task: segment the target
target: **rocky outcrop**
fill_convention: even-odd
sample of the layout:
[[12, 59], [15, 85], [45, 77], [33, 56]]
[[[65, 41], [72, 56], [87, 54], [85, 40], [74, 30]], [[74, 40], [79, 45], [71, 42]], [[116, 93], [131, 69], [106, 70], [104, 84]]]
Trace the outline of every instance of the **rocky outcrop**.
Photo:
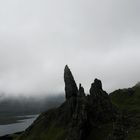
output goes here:
[[79, 85], [78, 96], [80, 97], [84, 97], [85, 96], [85, 92], [84, 89], [80, 83]]
[[78, 89], [76, 83], [70, 70], [68, 66], [66, 64], [64, 71], [64, 75], [65, 89], [66, 99], [68, 99], [72, 97], [76, 97], [78, 92]]
[[93, 83], [91, 84], [90, 93], [90, 100], [89, 98], [90, 103], [92, 106], [92, 111], [90, 112], [95, 112], [97, 113], [92, 116], [95, 117], [96, 117], [97, 121], [101, 121], [103, 122], [114, 118], [115, 114], [115, 111], [113, 107], [110, 99], [108, 94], [102, 89], [102, 83], [99, 79], [95, 79]]
[[[98, 136], [94, 137], [98, 131], [102, 131], [103, 135], [106, 135], [101, 139], [103, 140], [103, 138], [107, 139], [109, 134], [111, 133], [110, 129], [111, 127], [110, 125], [113, 124], [115, 113], [113, 106], [108, 95], [102, 88], [102, 84], [100, 80], [96, 79], [94, 81], [91, 86], [90, 91], [90, 95], [86, 95], [84, 89], [80, 83], [79, 88], [78, 90], [76, 83], [72, 74], [68, 66], [66, 66], [64, 72], [65, 92], [66, 96], [66, 100], [60, 107], [53, 110], [48, 111], [40, 116], [35, 122], [34, 124], [29, 127], [21, 137], [19, 140], [45, 140], [45, 138], [41, 135], [46, 136], [46, 140], [94, 140], [100, 140], [100, 133]], [[38, 129], [38, 134], [36, 134], [36, 129]], [[105, 131], [106, 127], [108, 128], [107, 132]], [[109, 127], [108, 126], [109, 123]]]
[[102, 92], [102, 83], [99, 79], [95, 79], [94, 81], [95, 82], [91, 84], [90, 93], [91, 95], [95, 93], [96, 93], [101, 90]]
[[[70, 114], [72, 115], [68, 117], [66, 117], [71, 119], [69, 129], [67, 136], [67, 140], [86, 140], [88, 136], [91, 132], [91, 129], [88, 128], [94, 128], [98, 127], [99, 124], [111, 121], [113, 122], [114, 116], [114, 110], [111, 102], [108, 95], [102, 88], [102, 83], [100, 80], [96, 79], [94, 81], [91, 85], [90, 91], [90, 95], [86, 96], [84, 89], [80, 83], [78, 91], [77, 90], [75, 82], [70, 70], [66, 65], [64, 77], [66, 90], [66, 101], [67, 107], [65, 104], [64, 108], [68, 108], [64, 110], [70, 110], [65, 114]], [[70, 76], [66, 76], [67, 74]], [[69, 77], [71, 78], [69, 79], [68, 77]]]

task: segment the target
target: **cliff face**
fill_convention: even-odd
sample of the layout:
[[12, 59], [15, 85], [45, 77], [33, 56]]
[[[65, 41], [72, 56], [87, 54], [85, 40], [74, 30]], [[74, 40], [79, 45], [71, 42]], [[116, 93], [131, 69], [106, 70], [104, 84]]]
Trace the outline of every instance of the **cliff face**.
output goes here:
[[[105, 123], [109, 123], [114, 121], [115, 119], [116, 112], [115, 111], [108, 95], [102, 88], [102, 84], [100, 80], [96, 79], [94, 81], [91, 85], [90, 91], [90, 95], [86, 96], [84, 90], [84, 89], [80, 83], [79, 88], [77, 91], [77, 86], [72, 75], [72, 74], [67, 66], [66, 66], [64, 74], [65, 83], [65, 87], [68, 87], [69, 87], [69, 90], [66, 88], [66, 97], [70, 97], [68, 98], [66, 98], [66, 102], [59, 108], [65, 108], [63, 109], [68, 111], [64, 113], [66, 113], [64, 116], [68, 114], [71, 116], [68, 116], [70, 123], [69, 121], [69, 126], [67, 135], [66, 139], [69, 140], [85, 140], [93, 133], [92, 130], [101, 125]], [[69, 77], [70, 78], [65, 78], [65, 77]], [[74, 93], [76, 94], [71, 94]]]
[[65, 91], [66, 99], [68, 99], [72, 97], [76, 97], [78, 92], [78, 89], [76, 83], [72, 74], [68, 66], [66, 64], [64, 71], [64, 77], [65, 87]]
[[19, 137], [19, 140], [94, 140], [109, 140], [110, 137], [113, 132], [113, 125], [116, 118], [116, 110], [113, 106], [110, 99], [109, 95], [102, 89], [102, 84], [100, 80], [96, 79], [94, 81], [91, 85], [90, 92], [89, 96], [85, 94], [84, 89], [80, 83], [79, 88], [78, 88], [71, 72], [67, 65], [64, 71], [65, 91], [66, 97], [66, 101], [59, 107], [55, 109], [50, 110], [40, 115], [38, 119]]

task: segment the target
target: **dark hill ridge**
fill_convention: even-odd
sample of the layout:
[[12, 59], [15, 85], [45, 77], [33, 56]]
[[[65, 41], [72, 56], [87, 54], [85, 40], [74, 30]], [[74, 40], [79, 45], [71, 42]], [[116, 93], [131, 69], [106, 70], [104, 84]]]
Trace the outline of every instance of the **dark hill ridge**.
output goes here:
[[0, 124], [4, 123], [2, 122], [3, 118], [10, 117], [26, 115], [40, 114], [40, 113], [45, 111], [51, 108], [56, 107], [57, 107], [65, 101], [63, 94], [58, 94], [60, 95], [52, 96], [45, 96], [38, 98], [40, 97], [28, 97], [22, 96], [16, 97], [8, 96], [6, 97], [4, 96], [0, 98]]
[[119, 111], [123, 113], [123, 116], [125, 116], [129, 122], [129, 127], [127, 129], [128, 133], [127, 140], [140, 140], [140, 85], [139, 83], [134, 86], [134, 87], [126, 89], [120, 89], [115, 91], [110, 94], [110, 99], [111, 97], [112, 102], [119, 110]]
[[[99, 79], [95, 79], [91, 86], [90, 90], [90, 94], [86, 96], [84, 89], [80, 83], [78, 88], [70, 69], [66, 66], [64, 71], [65, 91], [66, 95], [66, 99], [64, 103], [60, 107], [53, 109], [41, 114], [35, 122], [21, 135], [15, 140], [139, 140], [137, 139], [128, 139], [131, 122], [129, 122], [130, 117], [128, 117], [128, 114], [123, 112], [119, 107], [118, 103], [120, 99], [114, 97], [115, 93], [113, 93], [109, 96], [102, 88], [102, 84]], [[129, 91], [130, 96], [133, 96], [133, 92]], [[112, 105], [112, 100], [113, 102], [116, 106]]]

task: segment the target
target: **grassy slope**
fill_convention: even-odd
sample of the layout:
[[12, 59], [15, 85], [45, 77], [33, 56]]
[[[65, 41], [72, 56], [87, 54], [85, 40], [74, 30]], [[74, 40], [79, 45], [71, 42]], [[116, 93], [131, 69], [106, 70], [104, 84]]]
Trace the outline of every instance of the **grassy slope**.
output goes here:
[[112, 132], [113, 124], [114, 123], [106, 123], [108, 124], [104, 124], [102, 125], [98, 128], [93, 129], [90, 134], [88, 138], [86, 139], [89, 140], [94, 140], [92, 139], [97, 140], [108, 140], [108, 137], [111, 132]]
[[128, 140], [140, 140], [140, 86], [135, 86], [135, 87], [127, 89], [118, 90], [110, 94], [110, 96], [112, 100], [113, 103], [125, 114], [126, 114], [130, 123], [130, 128], [128, 132]]
[[[55, 110], [51, 110], [46, 114], [45, 113], [41, 115], [40, 115], [38, 119], [33, 123], [31, 127], [28, 128], [26, 132], [17, 138], [15, 139], [18, 140], [46, 140], [64, 140], [65, 138], [65, 130], [63, 126], [59, 125], [57, 121], [56, 122]], [[45, 119], [48, 117], [47, 115], [48, 113], [50, 119]]]
[[[46, 129], [45, 130], [44, 123], [43, 121], [37, 124], [36, 125], [32, 130], [28, 136], [28, 134], [26, 135], [27, 134], [22, 135], [14, 140], [65, 140], [67, 133], [66, 129], [68, 128], [60, 127], [61, 126], [56, 124], [58, 123], [54, 121], [53, 124], [49, 124], [46, 126], [50, 126]], [[88, 138], [86, 139], [89, 140], [93, 140], [94, 137], [94, 140], [109, 140], [107, 139], [109, 134], [111, 133], [113, 124], [111, 123], [109, 124], [104, 124], [98, 128], [92, 130]]]
[[[65, 140], [67, 135], [67, 131], [69, 127], [70, 118], [67, 119], [67, 117], [62, 119], [63, 120], [58, 120], [62, 117], [59, 116], [65, 112], [61, 112], [59, 115], [60, 109], [58, 112], [58, 109], [52, 109], [54, 110], [50, 110], [43, 114], [39, 116], [39, 117], [32, 125], [32, 126], [27, 129], [22, 135], [15, 139], [16, 140]], [[97, 128], [93, 130], [91, 130], [91, 132], [88, 137], [87, 140], [93, 140], [94, 137], [94, 140], [107, 140], [108, 135], [111, 133], [113, 124], [111, 123], [106, 123], [101, 125]], [[65, 120], [69, 120], [68, 122]]]

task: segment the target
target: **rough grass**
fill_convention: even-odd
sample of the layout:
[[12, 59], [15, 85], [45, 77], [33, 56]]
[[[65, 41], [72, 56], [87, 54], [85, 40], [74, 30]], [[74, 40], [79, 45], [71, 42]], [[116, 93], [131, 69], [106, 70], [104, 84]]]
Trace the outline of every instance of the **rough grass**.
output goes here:
[[[125, 113], [125, 116], [126, 114], [130, 122], [130, 128], [128, 132], [128, 136], [127, 140], [140, 140], [140, 86], [136, 86], [130, 89], [126, 89], [118, 90], [110, 94], [111, 99], [112, 101], [121, 112]], [[134, 92], [129, 92], [132, 91]]]
[[[42, 133], [39, 133], [39, 136], [38, 133], [39, 132], [34, 131], [28, 135], [28, 137], [25, 136], [25, 135], [21, 137], [20, 140], [64, 140], [65, 138], [65, 130], [63, 128], [59, 128], [53, 127], [49, 129], [46, 129], [49, 131], [42, 131]], [[20, 138], [17, 139], [15, 140], [18, 140]]]
[[109, 135], [112, 131], [113, 124], [111, 123], [107, 123], [109, 124], [104, 124], [98, 128], [96, 128], [92, 130], [91, 131], [91, 132], [88, 138], [86, 139], [89, 140], [94, 140], [92, 139], [97, 140], [108, 140], [108, 137]]
[[[48, 111], [48, 114], [44, 114], [40, 115], [38, 119], [33, 123], [35, 124], [31, 124], [33, 125], [26, 130], [28, 131], [25, 131], [22, 135], [15, 139], [16, 140], [64, 140], [65, 138], [66, 132], [62, 125], [60, 124], [59, 124], [57, 120], [55, 114], [56, 116], [55, 112], [57, 111], [53, 110], [49, 110], [51, 111]], [[49, 119], [46, 119], [47, 118]]]

